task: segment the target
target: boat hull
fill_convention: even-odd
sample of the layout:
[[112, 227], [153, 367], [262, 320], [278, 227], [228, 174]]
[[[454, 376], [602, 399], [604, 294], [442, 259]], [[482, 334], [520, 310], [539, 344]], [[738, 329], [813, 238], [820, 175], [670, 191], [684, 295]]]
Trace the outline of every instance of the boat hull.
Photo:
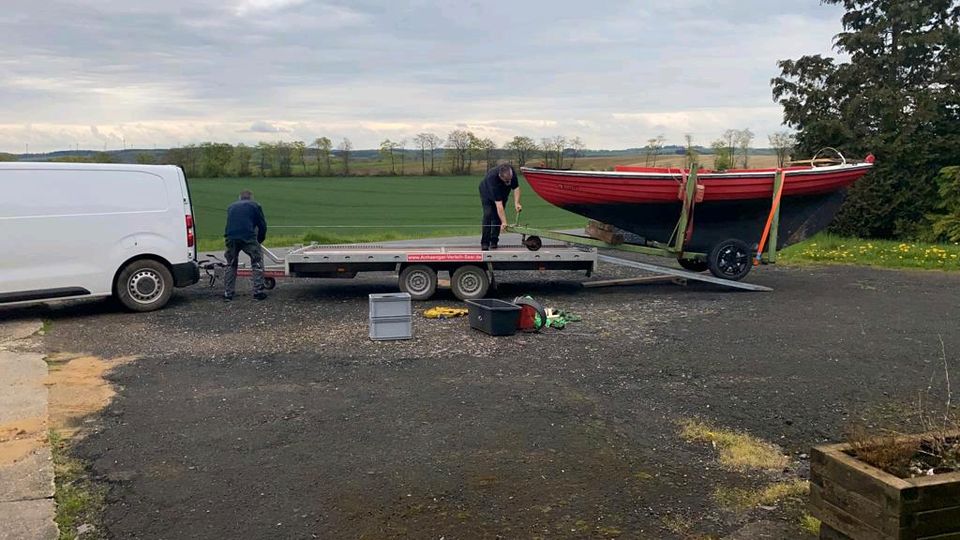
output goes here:
[[[683, 183], [689, 173], [683, 170], [623, 167], [611, 172], [580, 171], [528, 168], [521, 169], [534, 191], [549, 203], [585, 217], [614, 226], [640, 237], [627, 240], [634, 243], [670, 243], [681, 214], [684, 192]], [[725, 171], [724, 173], [703, 170], [696, 178], [702, 192], [693, 208], [692, 233], [684, 245], [684, 251], [705, 253], [723, 240], [738, 239], [750, 246], [758, 245], [770, 213], [777, 169]], [[865, 162], [825, 167], [794, 167], [785, 170], [777, 242], [777, 249], [802, 241], [829, 225], [845, 198], [848, 187], [872, 168], [873, 158], [869, 156]]]
[[[706, 202], [695, 205], [692, 237], [685, 244], [685, 251], [706, 253], [716, 244], [731, 238], [741, 240], [753, 248], [758, 244], [770, 210], [770, 201], [759, 199]], [[632, 243], [654, 242], [669, 243], [681, 211], [681, 202], [669, 203], [627, 204], [623, 203], [599, 204], [568, 204], [560, 207], [575, 213], [619, 228], [642, 238], [628, 238]], [[788, 197], [782, 200], [777, 245], [778, 249], [801, 241], [828, 226], [844, 200], [846, 189], [824, 194]]]

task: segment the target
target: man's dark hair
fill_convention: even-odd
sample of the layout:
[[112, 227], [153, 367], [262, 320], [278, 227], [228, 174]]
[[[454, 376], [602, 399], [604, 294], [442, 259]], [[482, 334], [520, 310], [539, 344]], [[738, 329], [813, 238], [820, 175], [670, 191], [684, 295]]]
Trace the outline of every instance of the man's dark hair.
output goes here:
[[507, 173], [511, 173], [512, 175], [512, 169], [511, 165], [505, 163], [498, 166], [498, 174], [502, 175]]
[[239, 198], [242, 200], [248, 200], [252, 199], [252, 192], [248, 190], [244, 190], [240, 192], [240, 194]]

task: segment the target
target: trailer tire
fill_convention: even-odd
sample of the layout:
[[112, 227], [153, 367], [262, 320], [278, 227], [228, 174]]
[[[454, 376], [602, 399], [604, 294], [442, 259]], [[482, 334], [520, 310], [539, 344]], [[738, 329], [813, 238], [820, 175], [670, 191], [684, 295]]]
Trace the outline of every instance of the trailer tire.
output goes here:
[[530, 236], [523, 241], [524, 246], [531, 251], [538, 251], [542, 246], [542, 241], [540, 237], [534, 235]]
[[275, 278], [274, 277], [266, 276], [268, 277], [264, 277], [264, 288], [267, 290], [273, 290], [276, 286], [277, 283]]
[[458, 267], [451, 276], [451, 290], [456, 297], [461, 300], [469, 300], [483, 298], [486, 294], [490, 287], [491, 281], [486, 270], [480, 267], [471, 265]]
[[752, 269], [751, 251], [748, 245], [739, 239], [727, 239], [717, 244], [712, 248], [708, 257], [708, 266], [711, 273], [718, 278], [737, 281], [745, 277]]
[[114, 285], [117, 300], [128, 310], [138, 312], [147, 312], [159, 309], [166, 305], [172, 295], [174, 284], [173, 276], [168, 268], [163, 264], [157, 261], [148, 259], [141, 259], [130, 262], [119, 272]]
[[696, 259], [678, 258], [678, 262], [683, 269], [693, 272], [703, 272], [709, 269], [709, 266], [706, 260]]
[[404, 268], [401, 272], [399, 278], [399, 287], [401, 291], [410, 294], [412, 300], [426, 300], [433, 296], [437, 287], [437, 272], [432, 268], [425, 265], [412, 265]]

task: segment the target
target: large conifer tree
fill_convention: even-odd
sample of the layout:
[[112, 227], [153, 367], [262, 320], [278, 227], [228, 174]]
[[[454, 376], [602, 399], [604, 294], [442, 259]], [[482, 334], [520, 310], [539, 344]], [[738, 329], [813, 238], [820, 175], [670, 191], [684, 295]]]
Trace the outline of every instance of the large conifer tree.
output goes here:
[[797, 130], [798, 154], [809, 155], [826, 146], [837, 147], [849, 156], [862, 157], [871, 151], [877, 158], [877, 168], [855, 185], [833, 228], [837, 233], [871, 237], [923, 237], [930, 229], [924, 216], [934, 208], [938, 198], [935, 177], [943, 166], [960, 164], [960, 11], [955, 0], [822, 0], [828, 4], [842, 5], [846, 10], [842, 20], [844, 31], [836, 37], [835, 50], [849, 59], [843, 62], [817, 55], [778, 62], [782, 75], [772, 80], [774, 98], [784, 107], [785, 123]]

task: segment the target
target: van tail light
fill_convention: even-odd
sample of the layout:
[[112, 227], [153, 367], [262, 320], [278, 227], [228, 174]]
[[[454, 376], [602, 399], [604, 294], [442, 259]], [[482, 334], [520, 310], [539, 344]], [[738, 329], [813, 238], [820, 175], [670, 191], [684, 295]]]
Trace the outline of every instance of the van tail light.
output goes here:
[[187, 234], [187, 247], [193, 247], [195, 243], [194, 223], [192, 215], [188, 214], [185, 217], [186, 230]]

